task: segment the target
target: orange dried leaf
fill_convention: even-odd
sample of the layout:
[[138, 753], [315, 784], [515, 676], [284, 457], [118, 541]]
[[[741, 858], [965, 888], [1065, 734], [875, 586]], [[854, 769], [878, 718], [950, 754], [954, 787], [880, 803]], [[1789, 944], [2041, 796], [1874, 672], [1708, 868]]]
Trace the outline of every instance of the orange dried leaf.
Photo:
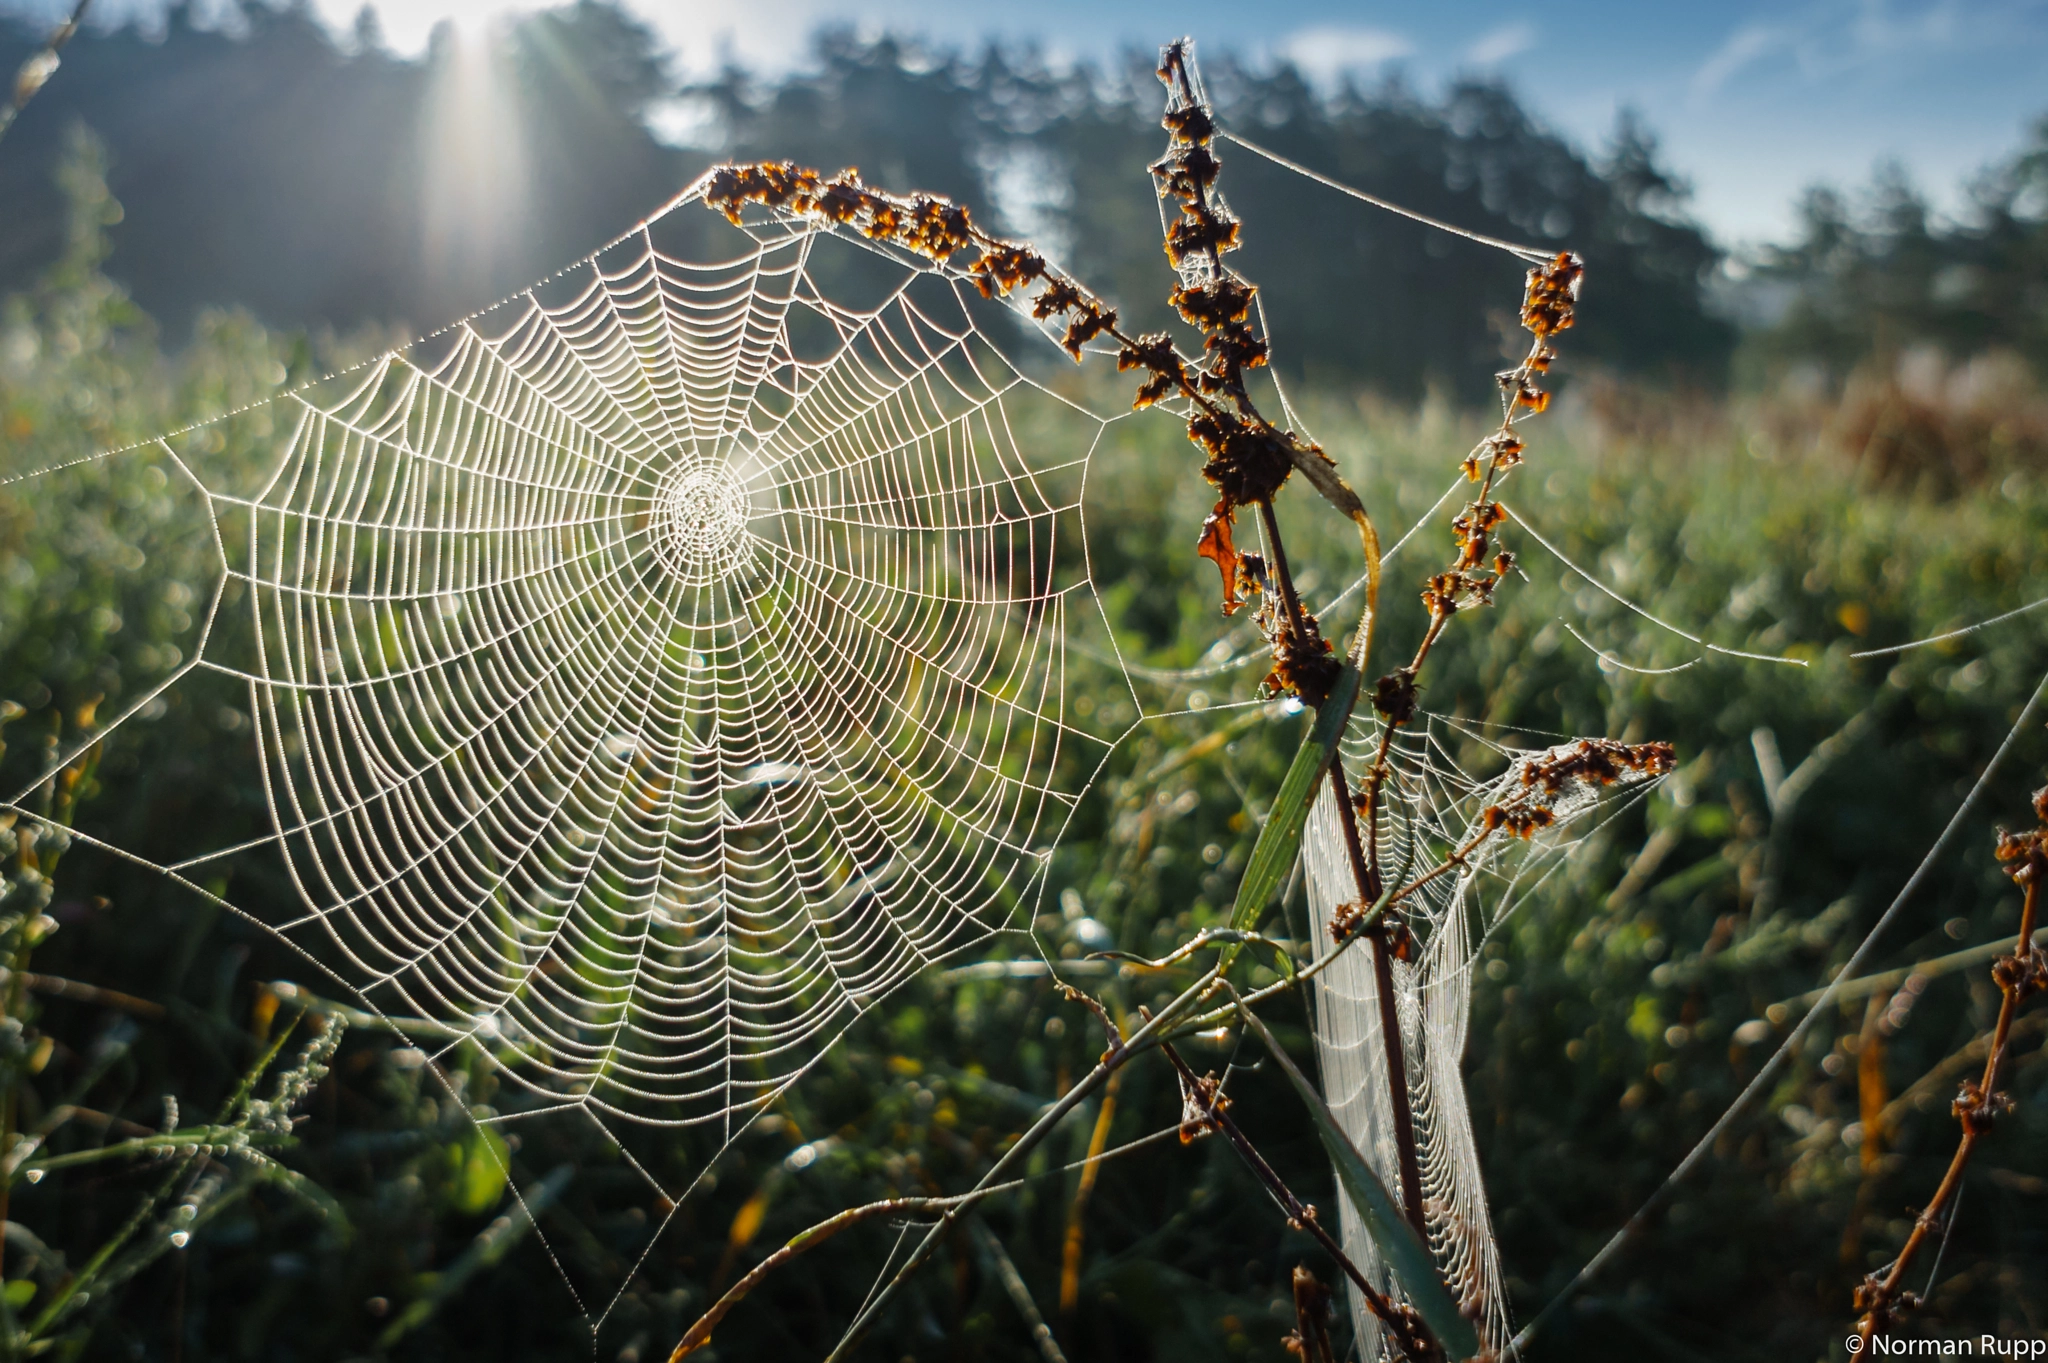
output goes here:
[[1234, 545], [1233, 530], [1234, 511], [1228, 501], [1219, 501], [1204, 523], [1197, 547], [1198, 556], [1207, 558], [1216, 563], [1221, 576], [1223, 593], [1222, 608], [1225, 616], [1233, 614], [1245, 604], [1239, 593], [1240, 556]]

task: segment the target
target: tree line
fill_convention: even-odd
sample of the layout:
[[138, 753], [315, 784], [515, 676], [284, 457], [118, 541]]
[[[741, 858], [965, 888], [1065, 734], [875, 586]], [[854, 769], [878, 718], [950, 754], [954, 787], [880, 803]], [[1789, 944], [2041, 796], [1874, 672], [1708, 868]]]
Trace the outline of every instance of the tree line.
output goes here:
[[[791, 72], [769, 76], [732, 67], [695, 83], [674, 77], [655, 33], [608, 0], [584, 0], [507, 21], [482, 53], [445, 27], [417, 60], [389, 52], [370, 12], [339, 40], [303, 6], [246, 5], [233, 25], [201, 27], [188, 4], [171, 7], [160, 31], [84, 32], [0, 153], [0, 293], [21, 289], [62, 252], [64, 205], [53, 178], [68, 128], [84, 122], [109, 146], [111, 191], [127, 210], [107, 268], [177, 341], [205, 306], [243, 306], [272, 326], [428, 329], [470, 312], [588, 252], [655, 208], [707, 165], [724, 157], [792, 158], [828, 171], [855, 165], [874, 184], [947, 193], [1051, 250], [1143, 325], [1164, 323], [1156, 198], [1145, 168], [1157, 152], [1159, 92], [1144, 55], [1063, 68], [999, 46], [970, 55], [825, 30]], [[1335, 179], [1487, 235], [1581, 251], [1592, 267], [1577, 353], [1614, 372], [1711, 387], [1726, 381], [1740, 352], [1770, 361], [1810, 358], [1839, 373], [1875, 347], [1925, 341], [1966, 352], [1998, 346], [2048, 361], [2048, 122], [2017, 157], [1984, 173], [1963, 219], [1945, 223], [1896, 175], [1860, 198], [1817, 189], [1804, 200], [1799, 238], [1763, 254], [1730, 307], [1720, 247], [1688, 210], [1687, 190], [1642, 122], [1625, 114], [1604, 147], [1589, 151], [1542, 124], [1503, 81], [1463, 78], [1431, 97], [1399, 78], [1318, 91], [1291, 65], [1256, 67], [1223, 55], [1210, 63], [1216, 101], [1232, 130]], [[1453, 392], [1500, 359], [1511, 330], [1516, 266], [1491, 252], [1364, 206], [1236, 147], [1228, 147], [1232, 205], [1247, 221], [1243, 269], [1262, 284], [1268, 321], [1294, 378], [1413, 397], [1435, 385]], [[0, 26], [0, 66], [11, 70], [41, 38], [19, 22]], [[689, 126], [688, 146], [662, 141], [650, 123]]]

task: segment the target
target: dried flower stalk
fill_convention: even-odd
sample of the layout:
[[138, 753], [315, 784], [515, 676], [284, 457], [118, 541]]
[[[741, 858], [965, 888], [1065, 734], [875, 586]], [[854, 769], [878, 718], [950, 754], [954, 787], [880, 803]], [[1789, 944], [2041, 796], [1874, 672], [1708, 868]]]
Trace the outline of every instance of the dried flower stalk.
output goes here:
[[2000, 832], [1994, 853], [2024, 894], [2019, 934], [2013, 954], [1995, 959], [1990, 972], [2003, 997], [1981, 1079], [1964, 1081], [1951, 1109], [1963, 1133], [1947, 1171], [1926, 1208], [1917, 1217], [1904, 1247], [1886, 1273], [1869, 1275], [1854, 1293], [1854, 1305], [1861, 1314], [1856, 1324], [1856, 1354], [1867, 1352], [1872, 1341], [1898, 1324], [1906, 1311], [1922, 1304], [1920, 1296], [1904, 1288], [1904, 1280], [1918, 1254], [1941, 1227], [1978, 1142], [1992, 1131], [1998, 1117], [2013, 1106], [2011, 1098], [1996, 1087], [2008, 1049], [2014, 1018], [2026, 999], [2048, 987], [2048, 956], [2034, 941], [2041, 881], [2048, 876], [2048, 786], [2032, 797], [2037, 828], [2018, 836]]
[[1181, 1137], [1184, 1143], [1214, 1132], [1223, 1136], [1280, 1207], [1292, 1228], [1308, 1232], [1337, 1263], [1358, 1288], [1368, 1307], [1387, 1329], [1387, 1337], [1400, 1356], [1420, 1363], [1444, 1359], [1444, 1350], [1414, 1308], [1390, 1299], [1376, 1288], [1319, 1221], [1315, 1207], [1301, 1202], [1229, 1115], [1230, 1101], [1221, 1091], [1221, 1081], [1212, 1075], [1198, 1077], [1170, 1042], [1162, 1041], [1160, 1047], [1180, 1078], [1184, 1109]]
[[[1261, 689], [1319, 706], [1329, 702], [1341, 664], [1294, 585], [1272, 500], [1297, 469], [1358, 528], [1367, 563], [1367, 601], [1353, 656], [1361, 670], [1368, 662], [1379, 584], [1378, 536], [1361, 502], [1321, 448], [1261, 415], [1247, 388], [1244, 374], [1270, 362], [1270, 346], [1251, 323], [1257, 288], [1224, 265], [1223, 256], [1241, 243], [1242, 228], [1213, 192], [1221, 167], [1212, 145], [1218, 131], [1192, 70], [1191, 44], [1184, 40], [1164, 48], [1158, 75], [1168, 88], [1168, 153], [1151, 168], [1162, 196], [1177, 205], [1164, 245], [1181, 278], [1168, 301], [1203, 337], [1202, 353], [1191, 358], [1165, 332], [1131, 336], [1112, 307], [1028, 246], [983, 232], [965, 208], [933, 195], [896, 196], [864, 185], [852, 168], [830, 178], [787, 162], [718, 166], [702, 182], [705, 202], [738, 224], [752, 204], [832, 223], [909, 252], [973, 283], [985, 298], [1028, 291], [1032, 317], [1064, 326], [1058, 341], [1075, 361], [1098, 338], [1114, 342], [1119, 370], [1141, 372], [1134, 407], [1184, 401], [1189, 439], [1204, 453], [1202, 472], [1219, 496], [1198, 537], [1197, 552], [1218, 566], [1226, 615], [1260, 595], [1255, 621], [1268, 641], [1273, 662]], [[1359, 908], [1344, 934], [1372, 937], [1380, 983], [1405, 1209], [1418, 1230], [1424, 1225], [1419, 1168], [1398, 1023], [1392, 1012], [1391, 959], [1404, 957], [1411, 940], [1403, 925], [1379, 923], [1391, 904], [1462, 862], [1472, 848], [1462, 848], [1436, 870], [1389, 896], [1379, 877], [1377, 835], [1362, 839], [1356, 819], [1377, 805], [1393, 728], [1413, 716], [1416, 675], [1448, 617], [1468, 605], [1485, 604], [1514, 559], [1497, 553], [1485, 572], [1491, 532], [1504, 516], [1490, 496], [1497, 477], [1520, 461], [1523, 447], [1512, 426], [1521, 414], [1543, 410], [1549, 399], [1538, 382], [1556, 356], [1548, 339], [1569, 327], [1583, 268], [1575, 256], [1561, 254], [1530, 274], [1521, 317], [1536, 340], [1521, 364], [1497, 377], [1505, 400], [1501, 428], [1465, 461], [1481, 492], [1455, 525], [1461, 554], [1449, 571], [1432, 577], [1423, 594], [1431, 625], [1411, 664], [1379, 682], [1374, 703], [1389, 719], [1364, 799], [1353, 803], [1340, 762], [1329, 773], [1357, 882]], [[1270, 562], [1235, 545], [1236, 512], [1249, 504], [1260, 518]], [[1191, 1088], [1187, 1138], [1211, 1128], [1213, 1099]]]
[[1495, 375], [1502, 399], [1502, 423], [1464, 458], [1462, 467], [1468, 479], [1479, 484], [1477, 496], [1452, 523], [1458, 552], [1447, 569], [1426, 580], [1420, 596], [1429, 615], [1425, 632], [1410, 662], [1375, 682], [1372, 702], [1384, 721], [1380, 741], [1357, 806], [1369, 828], [1366, 849], [1370, 904], [1381, 895], [1380, 816], [1392, 745], [1398, 729], [1412, 720], [1417, 703], [1417, 678], [1443, 629], [1458, 611], [1490, 605], [1496, 588], [1516, 566], [1513, 552], [1495, 547], [1494, 530], [1506, 516], [1493, 491], [1502, 477], [1523, 462], [1526, 446], [1514, 426], [1522, 416], [1546, 411], [1551, 395], [1540, 384], [1557, 357], [1552, 339], [1573, 325], [1585, 267], [1576, 255], [1561, 251], [1551, 261], [1528, 270], [1520, 318], [1532, 337], [1531, 346], [1518, 366]]

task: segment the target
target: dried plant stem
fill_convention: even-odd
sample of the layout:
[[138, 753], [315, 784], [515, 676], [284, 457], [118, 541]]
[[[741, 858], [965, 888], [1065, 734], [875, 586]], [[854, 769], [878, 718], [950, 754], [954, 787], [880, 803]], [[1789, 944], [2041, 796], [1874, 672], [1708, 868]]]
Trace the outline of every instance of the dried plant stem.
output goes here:
[[[1380, 833], [1383, 788], [1391, 768], [1391, 748], [1398, 731], [1409, 720], [1407, 715], [1385, 715], [1374, 758], [1368, 772], [1363, 796], [1367, 825], [1364, 847], [1367, 886], [1374, 888], [1365, 901], [1372, 904], [1377, 898], [1376, 890], [1381, 876]], [[1410, 687], [1426, 661], [1435, 642], [1450, 617], [1448, 613], [1439, 611], [1432, 614], [1420, 644], [1404, 670]]]
[[[1988, 1052], [1992, 1034], [1984, 1031], [1940, 1062], [1886, 1105], [1881, 1115], [1880, 1124], [1887, 1131], [1894, 1130], [1902, 1117], [1954, 1081], [1956, 1075], [1979, 1064]], [[2010, 1039], [2016, 1041], [2048, 1029], [2048, 1014], [2037, 1013], [2015, 1020]]]
[[1457, 849], [1436, 866], [1393, 892], [1389, 899], [1389, 904], [1397, 904], [1442, 876], [1465, 866], [1470, 856], [1498, 830], [1483, 827], [1482, 830]]
[[1927, 1207], [1919, 1214], [1906, 1243], [1881, 1281], [1874, 1274], [1856, 1292], [1856, 1305], [1862, 1313], [1856, 1325], [1859, 1355], [1867, 1350], [1873, 1339], [1897, 1323], [1902, 1308], [1918, 1305], [1918, 1298], [1904, 1288], [1904, 1279], [1918, 1254], [1938, 1229], [1963, 1180], [1971, 1156], [1980, 1139], [1991, 1130], [2002, 1100], [1996, 1085], [2007, 1051], [2015, 1014], [2026, 996], [2041, 986], [2042, 956], [2032, 943], [2036, 923], [2040, 882], [2048, 870], [2048, 858], [2038, 832], [2017, 875], [2026, 878], [2017, 952], [1993, 967], [2003, 997], [1980, 1082], [1965, 1085], [1953, 1108], [1964, 1130], [1949, 1166]]
[[1273, 577], [1283, 604], [1290, 633], [1296, 641], [1305, 642], [1308, 636], [1299, 595], [1291, 576], [1283, 538], [1271, 500], [1265, 499], [1256, 504], [1272, 560]]
[[1179, 1075], [1186, 1100], [1199, 1110], [1203, 1124], [1222, 1134], [1283, 1211], [1292, 1227], [1309, 1232], [1355, 1284], [1374, 1315], [1387, 1327], [1389, 1338], [1401, 1356], [1415, 1360], [1442, 1359], [1443, 1350], [1421, 1320], [1379, 1291], [1343, 1250], [1339, 1242], [1321, 1225], [1314, 1208], [1301, 1202], [1229, 1114], [1227, 1101], [1219, 1101], [1216, 1084], [1201, 1082], [1170, 1042], [1160, 1041], [1160, 1048]]
[[1092, 1153], [1087, 1159], [1043, 1174], [1003, 1182], [959, 1196], [886, 1199], [842, 1212], [801, 1232], [734, 1285], [686, 1334], [683, 1342], [691, 1346], [686, 1351], [680, 1343], [671, 1360], [709, 1343], [711, 1332], [734, 1307], [774, 1270], [785, 1266], [800, 1254], [819, 1245], [853, 1224], [895, 1212], [910, 1215], [949, 1209], [970, 1200], [1016, 1190], [1036, 1178], [1082, 1170], [1156, 1144], [1177, 1133], [1177, 1128], [1169, 1127], [1111, 1149]]
[[[1484, 829], [1443, 862], [1404, 886], [1385, 892], [1361, 916], [1357, 924], [1337, 936], [1333, 951], [1267, 986], [1244, 996], [1246, 1005], [1255, 1005], [1296, 989], [1332, 966], [1354, 943], [1371, 935], [1360, 928], [1373, 924], [1384, 913], [1404, 901], [1411, 894], [1464, 863], [1477, 848], [1499, 830]], [[1142, 963], [1157, 969], [1205, 946], [1242, 941], [1276, 945], [1256, 935], [1208, 930], [1163, 959]], [[1235, 1006], [1219, 1008], [1191, 1017], [1163, 1035], [1172, 1040], [1213, 1027], [1236, 1015]]]
[[1026, 1324], [1044, 1363], [1068, 1363], [1015, 1264], [999, 1239], [978, 1215], [969, 1218], [968, 1228], [979, 1249], [1001, 1283], [1013, 1306]]
[[1078, 1307], [1080, 1276], [1085, 1235], [1085, 1211], [1095, 1185], [1113, 1122], [1123, 1071], [1119, 1070], [1105, 1084], [1102, 1102], [1091, 1135], [1085, 1162], [1069, 1209], [1063, 1244], [1058, 1307], [1065, 1331], [1070, 1327], [1072, 1316]]
[[[19, 976], [19, 984], [27, 990], [77, 1002], [116, 1009], [154, 1020], [166, 1015], [163, 1005], [131, 995], [90, 985], [62, 977], [23, 971]], [[0, 970], [0, 981], [12, 981], [15, 977], [12, 971]]]
[[1583, 269], [1576, 256], [1563, 252], [1548, 266], [1531, 269], [1521, 319], [1533, 340], [1520, 365], [1496, 376], [1502, 392], [1502, 418], [1499, 427], [1468, 456], [1463, 467], [1468, 478], [1480, 485], [1477, 494], [1455, 526], [1461, 551], [1451, 570], [1430, 580], [1423, 594], [1430, 611], [1429, 623], [1407, 668], [1380, 680], [1374, 700], [1385, 721], [1364, 794], [1368, 821], [1367, 861], [1376, 888], [1380, 873], [1381, 794], [1389, 772], [1392, 743], [1399, 728], [1413, 718], [1415, 682], [1443, 628], [1460, 608], [1460, 598], [1469, 593], [1480, 604], [1490, 604], [1492, 590], [1514, 566], [1513, 554], [1502, 553], [1493, 560], [1490, 579], [1484, 573], [1491, 528], [1505, 516], [1492, 494], [1503, 475], [1520, 463], [1524, 447], [1514, 428], [1519, 413], [1544, 411], [1550, 398], [1535, 383], [1555, 359], [1548, 338], [1572, 326], [1572, 311]]
[[1370, 931], [1377, 998], [1388, 1071], [1404, 1208], [1410, 1222], [1427, 1243], [1427, 1228], [1412, 1111], [1412, 1101], [1406, 1073], [1404, 1036], [1395, 999], [1391, 951], [1384, 928]]
[[712, 1334], [727, 1314], [769, 1275], [803, 1253], [823, 1243], [844, 1230], [877, 1218], [899, 1214], [916, 1215], [948, 1210], [960, 1202], [960, 1198], [914, 1197], [888, 1199], [848, 1209], [803, 1231], [760, 1262], [713, 1304], [687, 1331], [669, 1357], [673, 1363], [711, 1343]]
[[[1384, 933], [1374, 933], [1373, 942], [1382, 1031], [1405, 1213], [1426, 1240], [1426, 1223], [1403, 1036], [1392, 991], [1391, 959]], [[1310, 629], [1291, 575], [1284, 542], [1270, 494], [1255, 501], [1271, 563], [1272, 578], [1280, 598], [1294, 657], [1312, 656], [1320, 637]], [[1379, 899], [1379, 889], [1361, 853], [1359, 833], [1339, 754], [1331, 761], [1329, 777], [1350, 857], [1360, 908]], [[1160, 71], [1175, 103], [1182, 108], [1202, 108], [1184, 42], [1167, 47]], [[1369, 665], [1371, 629], [1377, 598], [1376, 536], [1361, 507], [1357, 516], [1368, 537], [1368, 570], [1372, 574], [1365, 617], [1361, 622], [1354, 661], [1361, 672]], [[1208, 182], [1197, 177], [1189, 190], [1190, 205], [1199, 221], [1214, 214]], [[1230, 369], [1226, 388], [1239, 410], [1258, 416], [1236, 370]], [[1213, 235], [1206, 252], [1214, 280], [1230, 278]], [[1354, 691], [1340, 701], [1328, 695], [1303, 697], [1321, 704], [1356, 704]]]
[[1159, 1037], [1215, 986], [1219, 973], [1212, 968], [1143, 1024], [1122, 1046], [1115, 1046], [1060, 1099], [1048, 1108], [992, 1166], [968, 1193], [962, 1194], [927, 1232], [903, 1266], [866, 1303], [827, 1358], [826, 1363], [843, 1359], [865, 1334], [871, 1323], [929, 1258], [956, 1220], [995, 1191], [997, 1184], [1062, 1122], [1068, 1113], [1087, 1099], [1136, 1053]]
[[1283, 1342], [1286, 1348], [1306, 1363], [1336, 1363], [1336, 1357], [1328, 1326], [1330, 1294], [1305, 1265], [1297, 1265], [1293, 1271], [1292, 1288], [1296, 1314], [1296, 1331]]
[[[1406, 1047], [1394, 994], [1392, 951], [1383, 917], [1362, 928], [1371, 941], [1380, 1022], [1389, 1084], [1404, 1211], [1426, 1245], [1428, 1241], [1420, 1169], [1406, 1066]], [[1340, 812], [1346, 850], [1361, 908], [1378, 900], [1376, 880], [1364, 855], [1341, 757], [1331, 763], [1330, 780], [1332, 797]]]
[[[1391, 746], [1398, 730], [1410, 717], [1402, 714], [1388, 714], [1368, 777], [1366, 803], [1370, 836], [1367, 841], [1367, 862], [1376, 891], [1380, 872], [1380, 845], [1379, 838], [1381, 793], [1390, 768]], [[1424, 665], [1435, 643], [1454, 612], [1450, 609], [1433, 609], [1423, 637], [1405, 670], [1407, 682], [1411, 686]], [[1487, 462], [1475, 505], [1487, 504], [1501, 468], [1502, 455], [1497, 451]], [[1511, 432], [1513, 410], [1511, 406], [1500, 431]], [[1540, 349], [1542, 342], [1539, 337], [1535, 345]]]
[[[1330, 953], [1284, 978], [1244, 996], [1244, 1002], [1247, 1006], [1260, 1004], [1289, 991], [1295, 990], [1331, 966], [1365, 936], [1361, 933], [1354, 933], [1338, 941]], [[1228, 1005], [1194, 1016], [1162, 1035], [1167, 1039], [1176, 1039], [1215, 1027], [1237, 1016], [1237, 1005]]]

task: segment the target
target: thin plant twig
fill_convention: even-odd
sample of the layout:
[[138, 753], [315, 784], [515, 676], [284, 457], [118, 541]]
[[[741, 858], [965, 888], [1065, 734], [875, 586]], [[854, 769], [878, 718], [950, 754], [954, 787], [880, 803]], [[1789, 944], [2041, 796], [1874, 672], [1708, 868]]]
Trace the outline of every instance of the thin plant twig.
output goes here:
[[1855, 1292], [1857, 1354], [1866, 1351], [1874, 1339], [1897, 1324], [1905, 1311], [1921, 1304], [1922, 1297], [1902, 1285], [1916, 1258], [1931, 1237], [1944, 1228], [1947, 1210], [1960, 1191], [1972, 1153], [2012, 1101], [1996, 1088], [2009, 1045], [2015, 1014], [2027, 998], [2048, 986], [2048, 955], [2034, 944], [2040, 886], [2048, 871], [2048, 786], [2033, 797], [2038, 827], [2022, 835], [2000, 834], [1997, 849], [1998, 860], [2009, 864], [2009, 875], [2023, 887], [2023, 903], [2016, 951], [1993, 962], [1992, 977], [2002, 995], [2000, 1011], [1991, 1037], [1981, 1079], [1965, 1082], [1951, 1109], [1963, 1128], [1957, 1149], [1931, 1200], [1916, 1218], [1910, 1235], [1888, 1272], [1870, 1275]]
[[[1247, 489], [1259, 515], [1282, 615], [1270, 628], [1276, 665], [1268, 679], [1318, 704], [1355, 703], [1355, 693], [1338, 702], [1322, 672], [1327, 645], [1299, 600], [1272, 500], [1279, 483], [1261, 478], [1248, 450], [1211, 445], [1214, 455], [1204, 471], [1223, 493], [1206, 528], [1201, 552], [1216, 559], [1224, 574], [1226, 612], [1231, 608], [1235, 578], [1245, 567], [1244, 556], [1233, 554], [1227, 528], [1240, 484]], [[1215, 124], [1192, 69], [1190, 45], [1184, 40], [1164, 49], [1159, 75], [1171, 91], [1166, 123], [1172, 137], [1167, 158], [1154, 168], [1168, 194], [1181, 200], [1181, 215], [1167, 235], [1170, 255], [1185, 240], [1204, 243], [1210, 281], [1201, 292], [1182, 285], [1177, 301], [1199, 292], [1204, 299], [1241, 298], [1247, 305], [1256, 291], [1222, 263], [1222, 251], [1236, 241], [1237, 223], [1220, 212], [1211, 195], [1219, 164], [1210, 149]], [[1381, 998], [1382, 1030], [1405, 1212], [1420, 1231], [1425, 1226], [1420, 1169], [1402, 1035], [1392, 1001], [1391, 963], [1386, 942], [1375, 934], [1373, 948]], [[1244, 388], [1241, 364], [1265, 364], [1264, 344], [1242, 319], [1205, 305], [1181, 303], [1184, 312], [1207, 332], [1214, 358], [1205, 371], [1203, 386], [1227, 392], [1241, 414], [1264, 425]], [[1339, 757], [1331, 762], [1328, 775], [1349, 849], [1360, 903], [1372, 903], [1379, 891], [1359, 850], [1360, 838]], [[1368, 548], [1368, 601], [1355, 652], [1355, 666], [1366, 669], [1377, 602], [1376, 537]]]
[[984, 1174], [980, 1181], [934, 1224], [891, 1279], [864, 1306], [827, 1358], [827, 1363], [843, 1359], [864, 1335], [870, 1324], [928, 1259], [956, 1219], [995, 1191], [994, 1186], [1047, 1137], [1073, 1109], [1086, 1100], [1140, 1049], [1150, 1043], [1204, 997], [1214, 986], [1219, 975], [1212, 968], [1141, 1026], [1123, 1045], [1114, 1048], [1041, 1116]]
[[1086, 1212], [1101, 1166], [1101, 1156], [1106, 1146], [1115, 1116], [1117, 1098], [1123, 1072], [1119, 1070], [1105, 1085], [1102, 1102], [1092, 1130], [1085, 1163], [1069, 1206], [1063, 1243], [1058, 1306], [1064, 1329], [1070, 1329], [1072, 1318], [1079, 1305], [1079, 1291], [1086, 1225]]
[[1604, 1270], [1649, 1222], [1653, 1213], [1675, 1187], [1697, 1168], [1751, 1104], [1770, 1090], [1797, 1047], [1801, 1045], [1830, 1002], [1859, 972], [1882, 938], [1929, 877], [1977, 805], [1978, 800], [2048, 695], [2048, 673], [2043, 673], [2000, 742], [1917, 865], [1819, 999], [1815, 1008], [1795, 1023], [1770, 1057], [1637, 1209], [1515, 1335], [1510, 1350], [1518, 1356], [1581, 1289]]
[[844, 1211], [801, 1232], [736, 1283], [685, 1335], [670, 1359], [675, 1360], [709, 1343], [712, 1332], [727, 1314], [773, 1271], [853, 1225], [897, 1212], [911, 1218], [921, 1213], [949, 1209], [972, 1197], [985, 1198], [1023, 1187], [1034, 1179], [1065, 1174], [1145, 1149], [1177, 1134], [1177, 1127], [1168, 1127], [1114, 1148], [1091, 1154], [1087, 1159], [1039, 1174], [978, 1189], [975, 1193], [956, 1196], [886, 1199]]
[[1336, 1356], [1329, 1330], [1330, 1293], [1305, 1265], [1296, 1265], [1292, 1277], [1292, 1291], [1296, 1314], [1296, 1330], [1282, 1342], [1287, 1350], [1306, 1363], [1336, 1363]]
[[[1370, 941], [1384, 1057], [1388, 1079], [1404, 1213], [1426, 1243], [1427, 1231], [1420, 1166], [1407, 1073], [1406, 1046], [1398, 1014], [1392, 968], [1394, 950], [1384, 919], [1377, 917], [1360, 930]], [[1339, 811], [1343, 840], [1360, 904], [1377, 902], [1376, 872], [1365, 856], [1341, 757], [1332, 762], [1329, 777], [1332, 798]], [[1333, 937], [1344, 935], [1333, 928]]]
[[[57, 976], [23, 971], [19, 977], [20, 986], [29, 991], [77, 1002], [115, 1009], [153, 1020], [162, 1018], [166, 1011], [163, 1005], [128, 994]], [[13, 978], [13, 973], [0, 968], [0, 986]]]
[[912, 1197], [889, 1199], [849, 1208], [803, 1231], [761, 1261], [721, 1296], [686, 1332], [670, 1355], [670, 1363], [675, 1363], [710, 1343], [714, 1331], [729, 1313], [767, 1277], [797, 1257], [851, 1227], [882, 1217], [901, 1215], [913, 1216], [948, 1210], [958, 1205], [963, 1198]]
[[993, 1270], [1015, 1308], [1023, 1319], [1045, 1363], [1068, 1363], [1019, 1271], [998, 1237], [987, 1226], [979, 1215], [968, 1219], [968, 1228], [977, 1248]]
[[1315, 1208], [1300, 1201], [1233, 1119], [1218, 1081], [1198, 1078], [1170, 1042], [1161, 1041], [1160, 1048], [1179, 1076], [1189, 1120], [1183, 1124], [1183, 1139], [1211, 1130], [1223, 1135], [1286, 1216], [1291, 1227], [1308, 1232], [1350, 1278], [1371, 1310], [1387, 1329], [1389, 1338], [1402, 1356], [1416, 1361], [1442, 1359], [1443, 1349], [1413, 1309], [1394, 1302], [1373, 1285], [1319, 1221]]

